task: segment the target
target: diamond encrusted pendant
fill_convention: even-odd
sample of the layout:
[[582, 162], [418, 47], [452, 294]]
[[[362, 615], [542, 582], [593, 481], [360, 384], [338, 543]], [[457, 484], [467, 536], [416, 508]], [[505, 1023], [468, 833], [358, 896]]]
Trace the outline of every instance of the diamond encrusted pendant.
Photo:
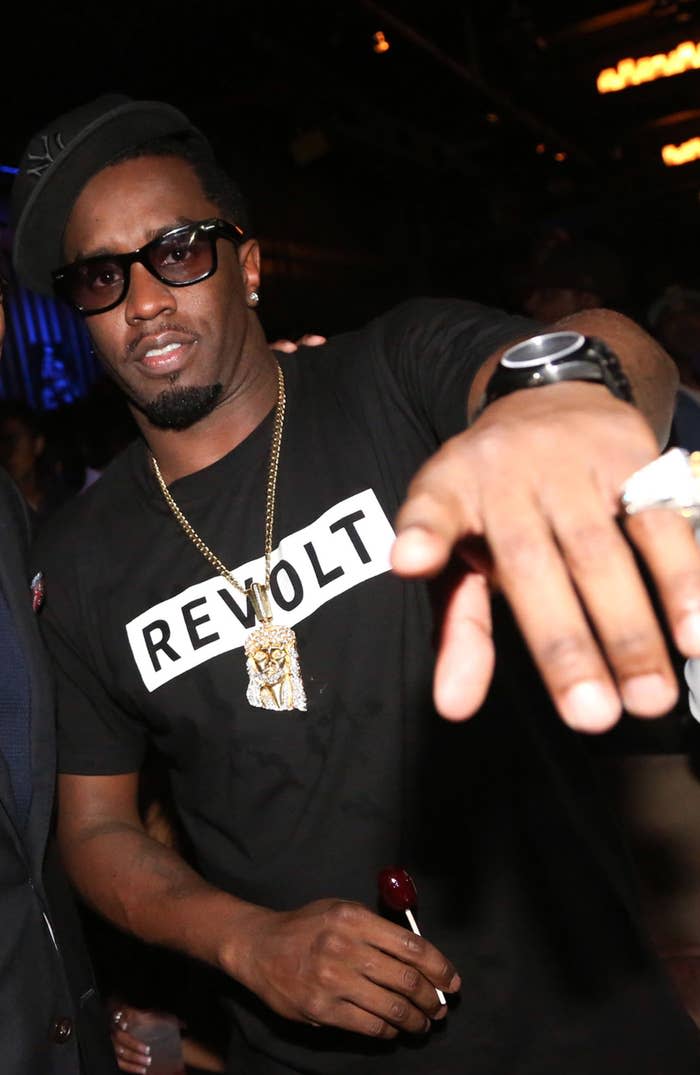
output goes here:
[[307, 704], [301, 674], [295, 633], [291, 628], [273, 624], [267, 589], [264, 585], [253, 583], [248, 592], [259, 625], [250, 632], [245, 641], [244, 647], [249, 681], [246, 696], [249, 703], [254, 706], [276, 711], [298, 710], [306, 712]]

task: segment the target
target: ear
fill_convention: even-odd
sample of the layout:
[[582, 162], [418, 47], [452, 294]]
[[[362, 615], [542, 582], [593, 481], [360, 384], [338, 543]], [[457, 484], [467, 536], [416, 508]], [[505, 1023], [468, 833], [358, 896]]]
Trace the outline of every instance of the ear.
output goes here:
[[246, 295], [252, 291], [258, 291], [260, 284], [260, 248], [257, 240], [251, 239], [241, 245], [238, 251], [238, 256], [244, 288]]

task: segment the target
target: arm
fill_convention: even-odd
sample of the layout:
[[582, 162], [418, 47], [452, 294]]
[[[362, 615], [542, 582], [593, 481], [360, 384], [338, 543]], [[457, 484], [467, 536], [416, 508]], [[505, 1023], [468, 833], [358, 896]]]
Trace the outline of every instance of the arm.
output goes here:
[[[546, 332], [568, 329], [603, 339], [620, 359], [632, 386], [636, 405], [655, 433], [659, 448], [663, 448], [668, 442], [679, 375], [676, 364], [655, 339], [624, 315], [606, 309], [589, 309], [566, 317], [540, 330]], [[486, 384], [506, 347], [504, 347], [486, 359], [476, 376], [469, 392], [468, 407], [469, 418], [473, 416]]]
[[335, 899], [320, 900], [298, 910], [279, 912], [247, 903], [206, 883], [175, 851], [148, 836], [137, 810], [138, 773], [115, 776], [62, 776], [59, 789], [59, 838], [67, 870], [86, 901], [118, 926], [151, 943], [170, 947], [218, 967], [254, 992], [276, 1012], [294, 1021], [337, 1026], [368, 1035], [391, 1039], [400, 1029], [419, 1034], [428, 1029], [431, 1019], [446, 1014], [436, 998], [435, 987], [454, 992], [461, 984], [449, 962], [428, 942], [351, 902]]
[[[555, 325], [602, 337], [618, 354], [633, 386], [637, 407], [617, 401], [604, 387], [574, 382], [513, 393], [490, 405], [468, 430], [448, 440], [416, 475], [398, 517], [392, 566], [403, 577], [431, 577], [442, 571], [456, 552], [468, 567], [447, 603], [435, 675], [435, 703], [444, 716], [456, 720], [471, 715], [483, 701], [494, 666], [488, 585], [497, 585], [508, 599], [545, 683], [563, 718], [577, 729], [602, 731], [618, 720], [622, 707], [641, 716], [659, 715], [669, 710], [676, 698], [676, 682], [656, 616], [631, 549], [617, 525], [620, 486], [631, 473], [655, 457], [669, 430], [677, 379], [673, 363], [653, 339], [629, 319], [610, 311], [594, 310], [570, 316]], [[676, 644], [685, 654], [700, 654], [700, 556], [687, 523], [669, 512], [642, 512], [625, 526], [657, 587]], [[501, 348], [482, 364], [469, 392], [468, 413], [472, 416], [489, 376], [502, 354]]]

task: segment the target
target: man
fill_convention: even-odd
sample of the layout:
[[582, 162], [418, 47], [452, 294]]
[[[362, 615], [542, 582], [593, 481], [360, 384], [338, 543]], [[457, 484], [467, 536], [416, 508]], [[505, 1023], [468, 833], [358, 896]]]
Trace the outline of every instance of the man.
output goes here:
[[[534, 324], [468, 303], [427, 300], [404, 304], [359, 332], [281, 358], [269, 351], [258, 319], [259, 255], [239, 192], [217, 169], [204, 137], [171, 105], [103, 97], [49, 123], [27, 147], [13, 194], [16, 269], [27, 286], [59, 292], [86, 315], [95, 350], [128, 399], [142, 436], [54, 526], [34, 552], [51, 585], [42, 621], [57, 663], [61, 718], [61, 841], [68, 868], [85, 899], [123, 929], [218, 967], [232, 1024], [231, 1072], [494, 1073], [694, 1073], [700, 1060], [696, 1030], [675, 999], [638, 924], [624, 853], [595, 787], [577, 731], [607, 729], [625, 708], [643, 717], [664, 713], [675, 698], [675, 678], [649, 596], [616, 519], [620, 484], [654, 456], [667, 435], [675, 383], [667, 357], [646, 334], [621, 316], [598, 310], [570, 319], [560, 374], [596, 370], [597, 384], [569, 380], [533, 391], [509, 391], [510, 366], [491, 376], [505, 347], [532, 334]], [[630, 531], [659, 591], [674, 638], [687, 654], [700, 652], [698, 551], [684, 521], [667, 512], [631, 518]], [[137, 808], [139, 771], [150, 747], [166, 760], [192, 863], [147, 837]], [[417, 884], [421, 939], [377, 902], [376, 873], [395, 862], [410, 870]], [[535, 660], [520, 647], [505, 604], [497, 598], [494, 650], [487, 578], [506, 596]], [[442, 615], [438, 656], [433, 654], [434, 606]], [[244, 659], [275, 651], [281, 661]]]
[[698, 348], [700, 336], [700, 292], [694, 289], [670, 284], [651, 305], [647, 313], [647, 319], [651, 331], [678, 365], [680, 380], [673, 424], [673, 441], [690, 452], [700, 450], [700, 358]]
[[534, 253], [519, 283], [523, 309], [533, 317], [546, 323], [583, 310], [604, 307], [619, 309], [626, 309], [628, 288], [623, 263], [615, 251], [593, 240], [558, 235]]
[[[113, 1072], [114, 1060], [83, 945], [76, 913], [53, 851], [47, 856], [47, 842], [52, 814], [55, 773], [53, 693], [35, 618], [42, 601], [42, 578], [31, 579], [27, 562], [29, 525], [27, 509], [17, 489], [0, 468], [0, 780], [0, 922], [0, 1049], [3, 1071], [10, 1075], [72, 1075]], [[7, 284], [0, 277], [0, 351], [5, 333], [4, 295]]]
[[47, 454], [47, 437], [41, 426], [38, 414], [22, 400], [2, 400], [0, 404], [0, 464], [13, 480], [28, 505], [35, 529], [43, 525], [57, 507], [71, 495], [70, 487], [61, 474], [55, 460], [51, 458], [52, 450], [50, 446]]

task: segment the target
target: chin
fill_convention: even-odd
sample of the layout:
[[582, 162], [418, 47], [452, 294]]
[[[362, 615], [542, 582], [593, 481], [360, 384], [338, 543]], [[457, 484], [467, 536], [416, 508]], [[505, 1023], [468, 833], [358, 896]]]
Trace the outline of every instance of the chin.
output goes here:
[[133, 403], [152, 425], [158, 428], [180, 430], [187, 429], [211, 413], [219, 401], [223, 388], [221, 382], [209, 385], [183, 387], [173, 386], [166, 389], [153, 399], [148, 401], [131, 398]]

